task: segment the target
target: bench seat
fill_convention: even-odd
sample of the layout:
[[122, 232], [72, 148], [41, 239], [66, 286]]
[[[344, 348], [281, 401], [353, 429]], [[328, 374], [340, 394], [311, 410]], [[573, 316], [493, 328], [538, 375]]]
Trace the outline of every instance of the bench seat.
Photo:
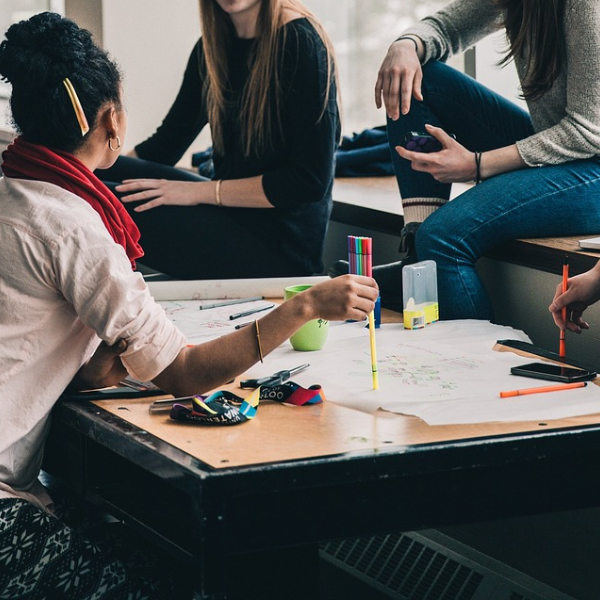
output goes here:
[[[336, 222], [355, 227], [363, 227], [377, 232], [398, 236], [404, 223], [400, 198], [395, 177], [367, 177], [365, 178], [337, 178], [334, 183], [333, 194], [334, 199], [331, 220]], [[486, 257], [555, 274], [561, 274], [565, 254], [568, 254], [571, 274], [578, 274], [593, 267], [600, 256], [600, 251], [583, 250], [579, 247], [578, 240], [593, 235], [580, 235], [582, 236], [521, 239], [513, 240], [489, 252]], [[454, 185], [456, 196], [469, 187], [468, 185]]]

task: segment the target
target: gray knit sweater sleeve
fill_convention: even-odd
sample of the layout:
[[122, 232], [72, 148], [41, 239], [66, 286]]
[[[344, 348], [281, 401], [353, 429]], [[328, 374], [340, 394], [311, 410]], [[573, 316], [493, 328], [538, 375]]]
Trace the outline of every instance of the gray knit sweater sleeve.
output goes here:
[[[520, 154], [528, 166], [540, 166], [548, 164], [558, 164], [578, 159], [584, 159], [600, 154], [600, 0], [570, 0], [567, 5], [565, 25], [567, 52], [566, 67], [549, 92], [537, 101], [528, 103], [531, 116], [536, 134], [517, 143]], [[521, 73], [524, 66], [516, 65]]]
[[[530, 166], [539, 166], [564, 163], [573, 160], [600, 155], [600, 0], [568, 0], [564, 24], [565, 30], [567, 53], [565, 68], [550, 90], [540, 99], [527, 103], [536, 134], [517, 142], [517, 147], [525, 163]], [[502, 26], [502, 17], [493, 6], [493, 0], [456, 0], [443, 9], [414, 25], [403, 34], [410, 33], [417, 35], [422, 39], [425, 47], [424, 63], [430, 60], [446, 60], [449, 56], [461, 52]], [[525, 60], [517, 59], [516, 64], [519, 77], [523, 76], [526, 67]]]
[[500, 12], [493, 5], [493, 0], [456, 0], [444, 8], [414, 25], [401, 35], [411, 33], [421, 38], [425, 47], [425, 54], [423, 63], [433, 60], [445, 61], [451, 56], [467, 49], [478, 41], [501, 28], [503, 23]]

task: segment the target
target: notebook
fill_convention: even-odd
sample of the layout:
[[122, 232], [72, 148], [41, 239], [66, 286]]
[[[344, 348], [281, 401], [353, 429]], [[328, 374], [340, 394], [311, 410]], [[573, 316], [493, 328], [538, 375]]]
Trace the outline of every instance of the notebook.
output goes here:
[[595, 237], [579, 240], [579, 246], [582, 248], [596, 250], [600, 250], [600, 237]]

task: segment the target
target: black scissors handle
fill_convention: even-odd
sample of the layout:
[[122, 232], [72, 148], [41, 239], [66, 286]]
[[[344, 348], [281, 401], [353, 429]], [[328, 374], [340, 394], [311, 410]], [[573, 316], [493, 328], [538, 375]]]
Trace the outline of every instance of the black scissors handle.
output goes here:
[[295, 374], [311, 366], [307, 363], [288, 370], [281, 370], [269, 376], [255, 379], [249, 379], [240, 381], [240, 387], [243, 389], [255, 389], [264, 386], [272, 386], [281, 384]]

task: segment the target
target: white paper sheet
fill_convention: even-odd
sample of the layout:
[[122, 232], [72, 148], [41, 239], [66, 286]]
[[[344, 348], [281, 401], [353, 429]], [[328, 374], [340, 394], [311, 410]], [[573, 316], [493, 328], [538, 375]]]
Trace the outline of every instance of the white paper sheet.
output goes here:
[[532, 361], [511, 352], [497, 352], [492, 349], [498, 339], [515, 339], [530, 342], [523, 332], [507, 327], [496, 326], [484, 321], [463, 320], [439, 322], [420, 330], [405, 330], [401, 324], [384, 324], [376, 333], [378, 361], [379, 389], [373, 391], [368, 331], [362, 323], [332, 324], [324, 350], [316, 352], [295, 352], [287, 342], [266, 358], [265, 363], [252, 368], [248, 376], [257, 377], [308, 362], [311, 368], [293, 377], [295, 381], [304, 386], [322, 384], [328, 400], [362, 411], [372, 413], [380, 408], [396, 413], [417, 416], [432, 425], [461, 424], [500, 421], [542, 421], [600, 412], [600, 388], [593, 384], [580, 389], [531, 395], [504, 399], [499, 397], [500, 391], [538, 387], [545, 384], [540, 380], [510, 375], [510, 367]]
[[[371, 414], [379, 408], [396, 413], [417, 416], [432, 425], [461, 424], [497, 421], [543, 421], [600, 412], [600, 387], [590, 383], [585, 388], [500, 399], [499, 391], [538, 387], [545, 384], [538, 380], [510, 375], [510, 367], [530, 361], [511, 352], [497, 352], [492, 349], [498, 339], [530, 340], [523, 332], [484, 321], [459, 320], [435, 323], [419, 330], [405, 330], [402, 324], [384, 324], [376, 333], [378, 361], [379, 390], [372, 390], [371, 360], [368, 330], [363, 323], [332, 323], [325, 347], [318, 352], [296, 352], [287, 341], [247, 373], [249, 377], [259, 377], [308, 362], [312, 366], [293, 378], [301, 385], [321, 384], [328, 400]], [[249, 308], [267, 304], [263, 301], [202, 311], [197, 309], [201, 302], [161, 301], [169, 315], [185, 333], [190, 343], [199, 343], [231, 332], [237, 323], [228, 317], [240, 307]], [[176, 295], [215, 299], [272, 294], [263, 287], [245, 286], [248, 280], [241, 280], [243, 285], [232, 283], [223, 293], [215, 295], [214, 282], [180, 282], [170, 291], [161, 284], [172, 286], [173, 282], [154, 283], [153, 287], [160, 299]], [[299, 280], [270, 282], [275, 291]]]
[[180, 300], [178, 301], [162, 301], [158, 303], [165, 309], [168, 316], [186, 336], [189, 344], [199, 344], [222, 336], [234, 331], [237, 325], [250, 322], [265, 315], [273, 309], [262, 310], [251, 315], [231, 320], [229, 316], [273, 306], [273, 303], [263, 300], [248, 302], [203, 310], [199, 307], [208, 302], [201, 300]]
[[181, 300], [224, 299], [250, 297], [262, 295], [266, 298], [282, 298], [284, 288], [292, 285], [313, 284], [330, 279], [324, 275], [316, 277], [296, 277], [284, 278], [250, 279], [179, 281], [147, 281], [147, 285], [156, 301]]

